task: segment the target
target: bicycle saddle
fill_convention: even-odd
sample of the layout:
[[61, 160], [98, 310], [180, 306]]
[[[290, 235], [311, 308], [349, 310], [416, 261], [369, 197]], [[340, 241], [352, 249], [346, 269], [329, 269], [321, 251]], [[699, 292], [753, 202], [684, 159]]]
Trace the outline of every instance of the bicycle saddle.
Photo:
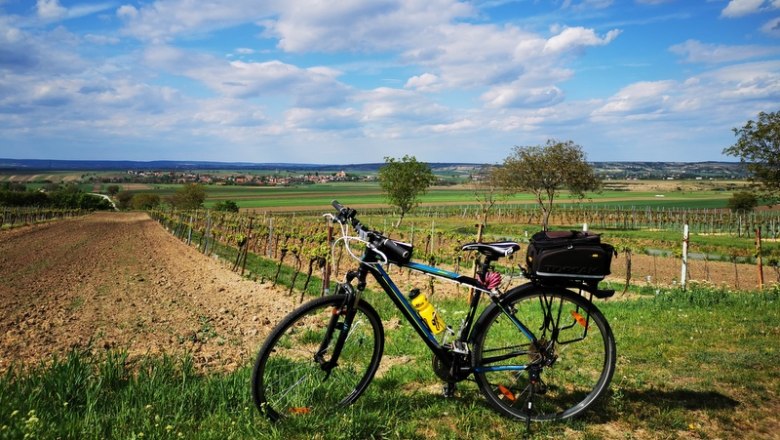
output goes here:
[[461, 249], [465, 251], [469, 251], [473, 250], [477, 251], [491, 259], [496, 259], [502, 257], [508, 256], [520, 249], [520, 245], [515, 242], [510, 242], [477, 243], [469, 243], [462, 246]]

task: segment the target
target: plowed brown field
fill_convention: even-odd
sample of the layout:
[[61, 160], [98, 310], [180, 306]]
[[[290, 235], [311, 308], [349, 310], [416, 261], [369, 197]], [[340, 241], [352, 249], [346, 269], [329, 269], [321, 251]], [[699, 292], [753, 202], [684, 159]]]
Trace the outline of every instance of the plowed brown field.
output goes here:
[[218, 262], [181, 243], [143, 213], [96, 213], [85, 217], [0, 232], [0, 372], [12, 365], [32, 365], [66, 353], [74, 347], [93, 350], [115, 349], [128, 351], [131, 357], [147, 354], [170, 354], [191, 353], [199, 368], [232, 369], [244, 364], [252, 357], [272, 325], [293, 308], [292, 299], [279, 290], [243, 279]]

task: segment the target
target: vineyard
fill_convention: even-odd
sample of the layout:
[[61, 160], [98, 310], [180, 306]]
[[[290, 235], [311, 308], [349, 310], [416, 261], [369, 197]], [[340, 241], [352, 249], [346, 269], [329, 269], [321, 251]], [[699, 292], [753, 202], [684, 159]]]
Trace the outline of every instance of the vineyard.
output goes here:
[[[683, 224], [689, 224], [691, 232], [688, 279], [736, 289], [755, 288], [758, 282], [754, 275], [757, 256], [755, 234], [759, 229], [764, 238], [761, 256], [766, 268], [765, 283], [780, 282], [779, 260], [780, 210], [762, 210], [742, 217], [723, 210], [668, 208], [623, 209], [618, 207], [563, 206], [557, 208], [550, 220], [555, 229], [581, 228], [584, 223], [593, 231], [603, 233], [604, 240], [613, 244], [620, 253], [613, 263], [612, 282], [652, 287], [675, 285], [680, 279], [680, 253]], [[328, 244], [329, 226], [320, 212], [226, 214], [210, 211], [182, 212], [158, 209], [150, 214], [177, 237], [208, 255], [216, 255], [230, 262], [234, 271], [260, 280], [288, 286], [290, 294], [296, 289], [302, 292], [316, 293], [325, 289], [322, 279], [339, 279], [350, 265], [341, 246], [332, 256]], [[360, 209], [360, 215], [365, 224], [384, 231], [392, 237], [414, 244], [415, 260], [457, 271], [469, 270], [473, 256], [460, 251], [461, 245], [477, 240], [480, 211], [476, 206], [420, 207], [413, 217], [398, 229], [394, 227], [395, 212], [388, 209]], [[490, 214], [482, 241], [514, 240], [523, 243], [538, 229], [539, 211], [532, 205], [502, 205]], [[520, 280], [517, 257], [501, 269], [515, 280]], [[427, 287], [434, 289], [432, 280]]]
[[92, 211], [77, 209], [61, 209], [39, 208], [14, 208], [4, 207], [0, 209], [0, 229], [11, 228], [28, 225], [32, 225], [60, 219], [76, 217], [88, 214]]

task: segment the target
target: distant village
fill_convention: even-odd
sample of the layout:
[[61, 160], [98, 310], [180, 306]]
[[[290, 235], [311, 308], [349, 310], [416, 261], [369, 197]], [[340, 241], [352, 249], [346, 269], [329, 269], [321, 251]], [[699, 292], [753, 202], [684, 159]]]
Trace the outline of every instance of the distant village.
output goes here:
[[204, 184], [250, 186], [281, 186], [335, 182], [364, 181], [376, 180], [374, 176], [360, 176], [343, 171], [333, 172], [315, 172], [299, 174], [250, 174], [240, 173], [234, 174], [214, 173], [148, 170], [128, 170], [125, 175], [102, 176], [98, 179], [104, 183], [116, 183], [131, 182], [135, 183], [176, 184], [197, 183]]

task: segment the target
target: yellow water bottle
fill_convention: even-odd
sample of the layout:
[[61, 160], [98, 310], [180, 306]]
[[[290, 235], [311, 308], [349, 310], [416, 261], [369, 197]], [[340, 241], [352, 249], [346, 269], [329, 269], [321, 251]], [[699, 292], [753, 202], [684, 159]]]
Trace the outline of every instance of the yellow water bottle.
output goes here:
[[425, 295], [421, 293], [419, 289], [413, 289], [408, 296], [412, 305], [432, 332], [437, 335], [446, 329], [446, 325], [443, 319], [437, 312], [432, 304], [430, 303]]

